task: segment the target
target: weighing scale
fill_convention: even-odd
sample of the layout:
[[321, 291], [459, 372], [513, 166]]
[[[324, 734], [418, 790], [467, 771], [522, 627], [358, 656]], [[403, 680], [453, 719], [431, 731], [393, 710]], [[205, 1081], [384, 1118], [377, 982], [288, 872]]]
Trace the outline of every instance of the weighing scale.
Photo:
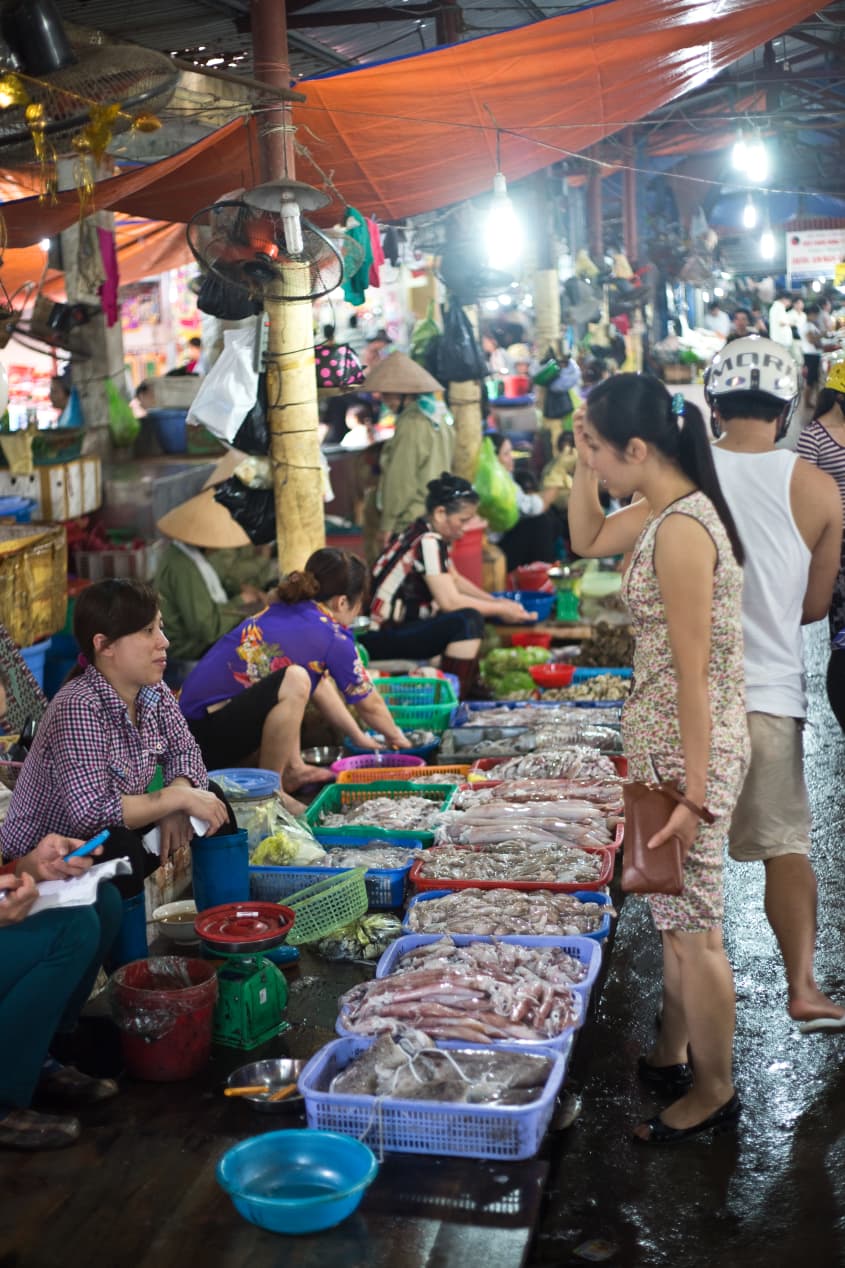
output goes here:
[[273, 951], [276, 962], [292, 962], [298, 959], [298, 949], [281, 945], [294, 923], [295, 915], [290, 908], [271, 902], [245, 902], [226, 904], [208, 909], [197, 916], [194, 927], [206, 953], [225, 961], [218, 970], [218, 997], [213, 1020], [213, 1038], [215, 1042], [238, 1049], [252, 1049], [283, 1032], [290, 1025], [282, 1019], [288, 996], [286, 979], [281, 971], [263, 952]]

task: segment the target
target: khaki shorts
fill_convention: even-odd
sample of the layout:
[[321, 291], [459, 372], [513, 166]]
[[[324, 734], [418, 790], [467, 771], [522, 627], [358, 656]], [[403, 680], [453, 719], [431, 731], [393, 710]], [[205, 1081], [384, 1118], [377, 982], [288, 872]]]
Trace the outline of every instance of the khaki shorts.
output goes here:
[[737, 861], [763, 860], [787, 854], [808, 854], [810, 849], [811, 818], [803, 767], [803, 719], [751, 712], [747, 716], [751, 745], [751, 762], [731, 822], [729, 834], [729, 854]]

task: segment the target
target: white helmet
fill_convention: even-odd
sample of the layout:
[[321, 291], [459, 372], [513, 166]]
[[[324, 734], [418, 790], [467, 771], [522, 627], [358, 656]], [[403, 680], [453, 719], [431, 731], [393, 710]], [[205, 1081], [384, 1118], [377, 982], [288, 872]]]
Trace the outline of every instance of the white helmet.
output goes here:
[[711, 405], [721, 396], [741, 392], [755, 392], [774, 398], [786, 405], [793, 403], [798, 395], [799, 389], [796, 365], [788, 349], [770, 340], [755, 335], [730, 341], [716, 354], [706, 374], [705, 395]]

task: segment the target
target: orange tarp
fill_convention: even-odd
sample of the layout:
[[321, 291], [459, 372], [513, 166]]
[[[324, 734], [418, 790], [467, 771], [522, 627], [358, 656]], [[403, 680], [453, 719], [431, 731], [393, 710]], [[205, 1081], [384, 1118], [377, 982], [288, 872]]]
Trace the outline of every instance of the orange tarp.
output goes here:
[[[320, 170], [303, 157], [297, 160], [297, 177], [319, 185], [328, 174], [344, 200], [365, 212], [389, 220], [432, 210], [490, 190], [495, 169], [496, 127], [502, 130], [502, 167], [509, 179], [519, 179], [571, 152], [577, 153], [707, 81], [744, 55], [815, 11], [818, 0], [610, 0], [497, 35], [302, 83], [308, 100], [292, 108], [300, 142], [307, 146]], [[178, 155], [99, 184], [96, 204], [154, 218], [185, 221], [202, 205], [238, 186], [259, 181], [254, 127], [238, 121]], [[10, 245], [25, 246], [66, 226], [76, 214], [73, 193], [60, 195], [59, 207], [40, 207], [30, 201], [4, 206]]]

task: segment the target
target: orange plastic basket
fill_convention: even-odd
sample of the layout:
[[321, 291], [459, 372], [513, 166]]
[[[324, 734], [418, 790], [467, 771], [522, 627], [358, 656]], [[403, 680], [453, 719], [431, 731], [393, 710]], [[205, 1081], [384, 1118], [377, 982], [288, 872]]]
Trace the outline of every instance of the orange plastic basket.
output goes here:
[[358, 784], [380, 780], [418, 780], [423, 777], [442, 776], [444, 782], [466, 782], [471, 768], [470, 764], [462, 765], [444, 765], [412, 767], [378, 767], [343, 771], [338, 774], [336, 782], [340, 784], [354, 783]]

